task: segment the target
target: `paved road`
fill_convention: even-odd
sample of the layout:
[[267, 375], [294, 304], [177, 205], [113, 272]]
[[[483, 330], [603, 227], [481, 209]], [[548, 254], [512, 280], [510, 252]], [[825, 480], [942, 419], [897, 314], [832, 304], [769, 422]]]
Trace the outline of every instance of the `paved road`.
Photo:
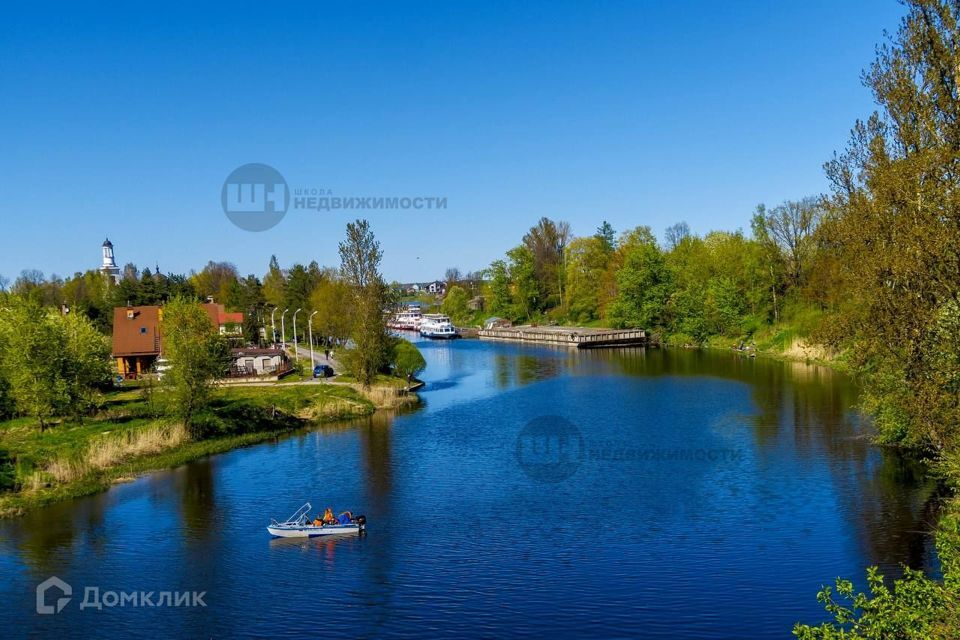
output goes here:
[[[329, 364], [337, 374], [341, 373], [340, 363], [337, 361], [332, 352], [328, 360], [324, 356], [323, 349], [314, 349], [314, 358], [315, 364]], [[310, 361], [310, 351], [309, 347], [298, 346], [297, 349], [300, 358], [306, 368]]]

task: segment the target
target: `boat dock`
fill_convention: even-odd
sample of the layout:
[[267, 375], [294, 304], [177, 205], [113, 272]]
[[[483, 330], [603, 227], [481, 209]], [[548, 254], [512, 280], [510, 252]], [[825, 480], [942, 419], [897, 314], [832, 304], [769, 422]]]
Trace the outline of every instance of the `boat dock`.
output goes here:
[[489, 340], [499, 340], [525, 343], [550, 344], [572, 347], [580, 349], [592, 348], [632, 346], [642, 346], [648, 343], [646, 330], [632, 329], [599, 329], [595, 328], [526, 325], [507, 328], [482, 329], [478, 332], [479, 338]]

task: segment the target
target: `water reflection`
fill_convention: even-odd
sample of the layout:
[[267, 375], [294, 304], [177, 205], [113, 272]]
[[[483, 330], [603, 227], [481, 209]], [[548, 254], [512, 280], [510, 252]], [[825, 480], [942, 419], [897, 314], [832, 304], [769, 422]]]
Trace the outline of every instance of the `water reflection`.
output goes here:
[[[0, 623], [7, 627], [29, 616], [33, 584], [50, 575], [106, 588], [209, 589], [212, 605], [208, 611], [126, 611], [100, 616], [30, 617], [32, 634], [134, 635], [282, 635], [318, 629], [330, 636], [399, 636], [427, 632], [462, 636], [559, 635], [588, 626], [598, 635], [617, 636], [640, 629], [650, 637], [781, 637], [797, 619], [813, 620], [822, 613], [814, 598], [817, 587], [838, 574], [855, 576], [867, 565], [935, 567], [929, 531], [937, 516], [937, 488], [914, 462], [869, 445], [870, 428], [855, 413], [856, 389], [847, 378], [826, 368], [748, 358], [722, 352], [628, 349], [587, 351], [462, 341], [422, 345], [428, 361], [424, 408], [332, 425], [152, 475], [97, 495], [39, 510], [18, 521], [0, 523], [0, 558], [10, 577], [0, 588], [7, 610], [0, 609]], [[605, 441], [658, 450], [694, 448], [738, 451], [737, 461], [588, 459], [569, 482], [539, 483], [524, 474], [516, 458], [516, 436], [523, 424], [539, 415], [562, 415], [578, 426], [589, 446]], [[338, 508], [362, 509], [370, 520], [367, 536], [269, 541], [263, 529], [269, 517], [286, 515], [305, 500], [333, 501]]]

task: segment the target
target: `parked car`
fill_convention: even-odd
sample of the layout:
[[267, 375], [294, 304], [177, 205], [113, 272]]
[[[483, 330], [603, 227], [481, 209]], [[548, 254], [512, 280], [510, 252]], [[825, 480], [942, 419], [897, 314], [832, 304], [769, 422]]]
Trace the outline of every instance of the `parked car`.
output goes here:
[[313, 377], [316, 378], [320, 377], [325, 378], [331, 377], [335, 375], [335, 373], [332, 367], [326, 364], [322, 364], [314, 367], [313, 373]]

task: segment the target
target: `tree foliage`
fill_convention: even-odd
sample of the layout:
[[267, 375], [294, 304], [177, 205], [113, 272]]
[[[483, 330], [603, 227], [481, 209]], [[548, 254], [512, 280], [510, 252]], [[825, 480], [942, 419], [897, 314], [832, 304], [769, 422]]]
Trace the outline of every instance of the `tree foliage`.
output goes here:
[[388, 365], [390, 354], [390, 342], [385, 323], [384, 312], [388, 305], [388, 290], [379, 270], [383, 253], [366, 220], [358, 220], [347, 225], [347, 238], [338, 245], [341, 261], [341, 273], [351, 289], [355, 316], [351, 333], [353, 347], [346, 358], [348, 366], [361, 384], [369, 385], [377, 374]]
[[163, 381], [168, 390], [171, 414], [178, 418], [196, 436], [203, 436], [194, 430], [196, 415], [208, 405], [213, 382], [225, 375], [229, 367], [229, 349], [224, 338], [216, 330], [202, 306], [193, 300], [176, 297], [164, 306], [161, 320], [162, 356], [170, 362], [170, 369], [163, 374]]

